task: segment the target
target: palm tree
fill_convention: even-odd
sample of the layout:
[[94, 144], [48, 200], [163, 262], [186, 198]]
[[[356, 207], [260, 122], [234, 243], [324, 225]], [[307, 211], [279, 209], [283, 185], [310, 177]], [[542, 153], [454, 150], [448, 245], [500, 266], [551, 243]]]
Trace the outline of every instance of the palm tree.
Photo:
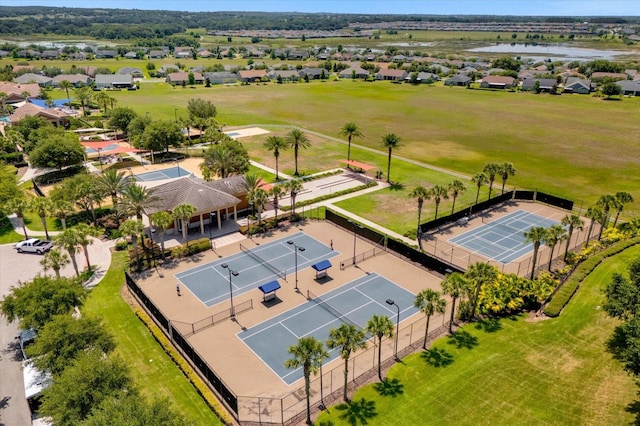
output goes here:
[[610, 210], [613, 208], [617, 209], [619, 206], [616, 196], [610, 194], [607, 194], [600, 196], [596, 203], [596, 206], [602, 208], [604, 215], [603, 224], [603, 228], [606, 228], [609, 222], [610, 214]]
[[40, 217], [45, 233], [46, 239], [49, 240], [48, 228], [46, 219], [48, 214], [52, 208], [52, 204], [49, 198], [43, 197], [35, 197], [30, 201], [29, 205], [29, 209], [36, 213]]
[[109, 95], [105, 92], [102, 91], [95, 95], [95, 99], [99, 106], [101, 106], [104, 108], [104, 112], [105, 116], [107, 114], [107, 110], [109, 103], [110, 98]]
[[472, 178], [472, 182], [476, 184], [477, 188], [477, 191], [475, 203], [476, 204], [478, 203], [480, 190], [483, 184], [486, 184], [488, 181], [487, 175], [483, 172], [477, 172]]
[[[347, 161], [349, 162], [350, 158], [351, 144], [352, 138], [364, 137], [359, 128], [356, 124], [352, 122], [347, 122], [341, 129], [339, 134], [342, 136], [346, 136], [348, 140], [348, 144]], [[349, 168], [349, 163], [348, 165]]]
[[565, 228], [560, 225], [554, 225], [546, 229], [545, 244], [550, 248], [550, 252], [548, 270], [550, 272], [553, 258], [553, 254], [555, 246], [562, 241], [567, 238], [567, 234]]
[[502, 180], [502, 186], [501, 193], [504, 194], [504, 190], [506, 183], [506, 182], [509, 177], [510, 176], [514, 176], [516, 171], [512, 163], [505, 162], [499, 166], [500, 168], [499, 173]]
[[138, 220], [142, 221], [142, 214], [145, 208], [151, 207], [158, 201], [158, 197], [155, 196], [153, 188], [149, 189], [137, 184], [131, 184], [126, 186], [122, 194], [122, 204], [123, 202], [125, 212], [129, 215], [135, 215]]
[[268, 200], [268, 194], [263, 188], [258, 188], [250, 193], [250, 197], [251, 201], [256, 208], [258, 217], [258, 224], [260, 227], [261, 221], [262, 213], [264, 206]]
[[469, 303], [469, 310], [468, 314], [470, 318], [476, 317], [475, 316], [479, 297], [482, 286], [494, 282], [498, 276], [498, 270], [493, 266], [487, 263], [477, 262], [479, 263], [472, 264], [467, 270], [464, 275], [469, 291], [470, 298]]
[[493, 162], [489, 162], [491, 163], [486, 164], [483, 170], [483, 172], [487, 175], [490, 188], [489, 187], [489, 192], [488, 199], [491, 199], [492, 186], [495, 180], [497, 174], [501, 173], [501, 168], [500, 164]]
[[52, 201], [51, 212], [58, 218], [59, 218], [62, 225], [63, 231], [67, 229], [66, 224], [66, 219], [68, 214], [73, 212], [73, 208], [72, 204], [68, 201], [64, 199], [58, 199], [54, 198], [50, 200]]
[[124, 172], [120, 171], [120, 172], [115, 169], [109, 169], [98, 176], [96, 183], [98, 188], [105, 196], [110, 195], [118, 227], [120, 223], [118, 211], [118, 196], [124, 193], [128, 186], [129, 186], [133, 183], [133, 179]]
[[385, 337], [391, 338], [394, 334], [394, 325], [388, 316], [379, 316], [374, 314], [371, 319], [367, 323], [366, 328], [367, 332], [377, 337], [378, 341], [378, 376], [380, 381], [383, 380], [381, 372], [381, 350], [382, 338]]
[[420, 225], [421, 221], [421, 215], [424, 201], [430, 199], [432, 194], [428, 189], [422, 186], [416, 186], [409, 195], [413, 198], [416, 198], [418, 202], [418, 215], [417, 232], [417, 236], [418, 242], [420, 249], [422, 249], [421, 236], [421, 229]]
[[53, 270], [57, 278], [60, 279], [60, 271], [63, 267], [69, 263], [69, 257], [63, 253], [59, 250], [55, 248], [45, 253], [43, 258], [40, 262], [46, 272], [49, 268]]
[[391, 165], [392, 153], [394, 149], [398, 149], [401, 145], [401, 139], [396, 135], [392, 133], [385, 135], [382, 139], [382, 146], [388, 150], [388, 154], [387, 177], [387, 183], [391, 183], [390, 176], [390, 169]]
[[161, 211], [149, 216], [150, 221], [159, 231], [159, 235], [161, 247], [161, 253], [164, 264], [165, 261], [164, 234], [167, 228], [171, 226], [174, 222], [174, 218], [171, 212]]
[[423, 350], [427, 348], [428, 333], [430, 321], [430, 317], [436, 313], [444, 313], [446, 309], [446, 300], [442, 298], [440, 292], [430, 289], [425, 289], [416, 295], [414, 306], [426, 315], [427, 320], [426, 324], [424, 341], [423, 346]]
[[245, 177], [243, 185], [247, 193], [254, 191], [259, 188], [262, 181], [261, 177], [256, 174], [252, 174], [248, 173], [243, 177]]
[[304, 132], [299, 129], [295, 128], [288, 133], [285, 138], [286, 142], [294, 149], [295, 171], [294, 176], [298, 176], [298, 156], [299, 148], [305, 149], [311, 146], [311, 144], [307, 136]]
[[286, 192], [284, 187], [279, 185], [275, 185], [270, 189], [269, 193], [273, 198], [274, 213], [274, 217], [275, 225], [278, 226], [278, 210], [279, 200], [283, 197]]
[[76, 255], [78, 251], [78, 236], [77, 232], [75, 228], [68, 228], [60, 234], [55, 238], [56, 243], [58, 244], [67, 251], [71, 260], [74, 269], [77, 276], [80, 276], [76, 258]]
[[297, 344], [288, 348], [288, 352], [293, 356], [284, 362], [285, 368], [294, 369], [302, 367], [305, 383], [305, 389], [307, 412], [306, 424], [312, 424], [310, 414], [310, 375], [317, 373], [323, 362], [323, 360], [329, 356], [322, 343], [313, 336], [300, 337]]
[[356, 351], [359, 349], [363, 349], [367, 347], [366, 335], [364, 331], [354, 325], [343, 323], [339, 328], [329, 330], [329, 337], [326, 344], [329, 349], [339, 348], [340, 352], [340, 356], [344, 361], [344, 389], [343, 398], [346, 403], [348, 400], [348, 391], [347, 387], [348, 381], [348, 363], [351, 353]]
[[73, 85], [67, 80], [62, 80], [59, 84], [59, 88], [65, 90], [67, 99], [70, 99], [69, 94], [69, 89], [73, 87]]
[[90, 104], [92, 97], [91, 87], [81, 87], [75, 90], [75, 94], [76, 98], [81, 104], [82, 111], [84, 116], [86, 116], [86, 105]]
[[617, 199], [617, 211], [615, 219], [612, 227], [616, 227], [617, 222], [625, 204], [635, 201], [632, 196], [629, 192], [620, 191], [615, 194], [615, 198]]
[[576, 229], [582, 230], [584, 223], [579, 215], [573, 214], [568, 214], [561, 219], [561, 224], [569, 227], [567, 233], [567, 243], [564, 256], [564, 261], [568, 260], [567, 259], [568, 253], [570, 246], [572, 234], [575, 228]]
[[435, 203], [435, 214], [434, 218], [437, 219], [438, 209], [439, 209], [439, 205], [442, 199], [448, 199], [448, 192], [447, 188], [441, 185], [435, 185], [430, 191], [432, 197]]
[[140, 220], [134, 219], [129, 219], [122, 223], [119, 228], [122, 234], [130, 236], [133, 248], [134, 255], [136, 259], [137, 270], [140, 271], [141, 269], [141, 265], [138, 247], [138, 236], [143, 233], [144, 229], [144, 225]]
[[535, 269], [537, 261], [537, 257], [540, 246], [543, 241], [545, 241], [547, 235], [546, 231], [544, 227], [533, 227], [524, 232], [525, 241], [533, 243], [534, 248], [532, 260], [532, 267], [531, 272], [530, 279], [534, 280]]
[[585, 246], [587, 245], [591, 237], [592, 232], [595, 222], [599, 222], [600, 223], [604, 221], [605, 215], [601, 208], [597, 207], [589, 207], [584, 216], [590, 219], [590, 223], [587, 235], [587, 238], [585, 242]]
[[188, 228], [190, 220], [197, 210], [195, 206], [188, 204], [182, 204], [175, 207], [173, 211], [173, 216], [178, 219], [182, 222], [182, 233], [183, 237], [188, 247]]
[[284, 185], [284, 189], [288, 191], [290, 195], [291, 215], [292, 219], [295, 214], [295, 200], [297, 195], [303, 188], [302, 182], [298, 179], [293, 179], [288, 181]]
[[459, 180], [455, 180], [449, 184], [447, 190], [452, 199], [452, 205], [451, 214], [453, 214], [455, 209], [455, 205], [457, 197], [461, 195], [465, 192], [466, 188], [464, 184]]
[[467, 286], [467, 282], [465, 277], [462, 273], [458, 272], [454, 272], [447, 275], [443, 281], [441, 281], [441, 285], [443, 293], [449, 295], [452, 299], [452, 303], [449, 326], [449, 333], [453, 333], [453, 327], [455, 316], [455, 305], [456, 301], [462, 294], [464, 290]]
[[287, 142], [283, 139], [279, 137], [275, 136], [269, 136], [263, 146], [268, 150], [272, 151], [275, 159], [276, 171], [276, 181], [279, 180], [279, 171], [278, 162], [281, 150], [285, 150], [288, 146]]
[[94, 227], [85, 223], [79, 223], [75, 228], [77, 235], [77, 244], [82, 246], [86, 261], [87, 265], [87, 270], [91, 273], [91, 264], [89, 259], [88, 248], [89, 245], [93, 244], [94, 240], [89, 237], [98, 235], [99, 231]]
[[28, 199], [24, 193], [20, 191], [14, 198], [10, 199], [5, 208], [8, 211], [15, 214], [23, 230], [24, 235], [25, 239], [29, 239], [26, 226], [24, 219], [24, 212], [28, 209], [29, 205]]

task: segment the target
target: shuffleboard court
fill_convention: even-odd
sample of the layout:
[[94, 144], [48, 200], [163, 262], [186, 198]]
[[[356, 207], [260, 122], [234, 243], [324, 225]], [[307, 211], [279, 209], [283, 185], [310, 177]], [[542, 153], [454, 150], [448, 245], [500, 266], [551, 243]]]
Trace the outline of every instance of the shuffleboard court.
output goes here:
[[525, 241], [524, 233], [534, 227], [549, 227], [560, 223], [556, 221], [522, 210], [518, 210], [503, 217], [450, 239], [449, 241], [486, 257], [502, 263], [508, 263], [525, 255], [533, 250], [533, 245]]
[[171, 167], [165, 169], [148, 172], [134, 175], [134, 178], [138, 181], [145, 182], [161, 180], [170, 179], [180, 177], [189, 176], [193, 176], [192, 173], [180, 167]]
[[[328, 338], [330, 329], [337, 328], [344, 323], [354, 324], [361, 328], [365, 328], [368, 321], [374, 314], [389, 316], [395, 323], [397, 312], [396, 307], [386, 304], [386, 299], [391, 299], [399, 306], [401, 321], [420, 311], [413, 306], [415, 295], [378, 274], [371, 273], [323, 295], [318, 298], [314, 296], [305, 303], [242, 332], [237, 335], [267, 366], [287, 384], [291, 384], [303, 377], [302, 367], [294, 370], [285, 368], [284, 362], [292, 356], [288, 352], [289, 347], [296, 344], [300, 337], [313, 336], [324, 343]], [[339, 349], [334, 349], [329, 352], [330, 357], [324, 362], [329, 362], [339, 356]]]
[[[274, 280], [286, 280], [288, 275], [293, 275], [295, 270], [296, 247], [303, 247], [305, 251], [297, 250], [297, 263], [299, 271], [320, 261], [339, 255], [338, 252], [300, 231], [290, 237], [273, 241], [267, 244], [251, 247], [249, 252], [243, 251], [219, 260], [202, 265], [176, 274], [176, 278], [208, 307], [229, 299], [229, 270], [237, 272], [230, 280], [234, 295], [244, 293], [257, 288], [261, 285]], [[287, 244], [288, 240], [295, 244]], [[222, 267], [224, 263], [228, 268]]]

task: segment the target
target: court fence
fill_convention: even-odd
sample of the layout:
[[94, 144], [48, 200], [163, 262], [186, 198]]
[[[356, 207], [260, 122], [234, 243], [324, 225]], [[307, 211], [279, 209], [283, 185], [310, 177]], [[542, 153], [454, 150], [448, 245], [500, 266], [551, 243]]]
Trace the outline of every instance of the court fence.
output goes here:
[[[170, 321], [173, 327], [181, 331], [184, 338], [189, 337], [205, 329], [217, 325], [233, 317], [230, 306], [229, 308], [197, 321], [193, 323], [188, 323], [174, 320]], [[253, 300], [251, 299], [239, 304], [235, 304], [233, 309], [235, 316], [250, 310], [253, 309]]]
[[[188, 336], [180, 331], [180, 325], [168, 319], [153, 303], [130, 275], [125, 271], [125, 281], [127, 286], [165, 334], [230, 411], [241, 425], [262, 424], [273, 424], [292, 425], [302, 423], [306, 415], [306, 397], [304, 384], [281, 397], [269, 397], [236, 395], [231, 389], [216, 373], [187, 340]], [[383, 339], [381, 346], [374, 338], [369, 344], [366, 349], [355, 353], [349, 360], [348, 391], [352, 391], [376, 378], [378, 351], [380, 351], [383, 369], [390, 367], [397, 360], [420, 349], [425, 344], [426, 316], [418, 315], [416, 320], [402, 326], [393, 338]], [[339, 364], [330, 370], [320, 369], [319, 375], [313, 376], [310, 385], [310, 400], [313, 406], [312, 411], [317, 412], [328, 405], [339, 401], [344, 388], [344, 363]], [[451, 303], [449, 303], [444, 315], [431, 317], [427, 343], [448, 332]], [[395, 318], [398, 323], [401, 319]]]

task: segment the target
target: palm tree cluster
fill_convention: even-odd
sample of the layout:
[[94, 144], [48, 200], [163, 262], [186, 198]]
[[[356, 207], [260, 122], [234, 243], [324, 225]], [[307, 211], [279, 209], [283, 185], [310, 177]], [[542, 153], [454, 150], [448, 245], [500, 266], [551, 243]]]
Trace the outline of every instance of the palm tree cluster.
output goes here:
[[348, 389], [349, 359], [353, 353], [367, 347], [367, 332], [377, 340], [378, 350], [378, 376], [382, 381], [381, 366], [381, 342], [384, 337], [392, 337], [394, 333], [394, 324], [388, 316], [373, 315], [371, 319], [367, 322], [366, 329], [362, 329], [352, 324], [343, 323], [340, 327], [330, 329], [326, 345], [312, 336], [303, 337], [298, 340], [297, 344], [287, 348], [291, 358], [285, 361], [285, 367], [293, 369], [302, 367], [304, 376], [307, 407], [307, 424], [311, 424], [310, 411], [310, 374], [317, 374], [325, 359], [329, 357], [327, 350], [337, 349], [344, 364], [344, 379], [343, 396], [344, 402], [348, 401]]
[[512, 163], [506, 162], [502, 163], [490, 162], [485, 165], [482, 171], [477, 173], [472, 177], [471, 181], [476, 185], [477, 189], [475, 204], [478, 204], [480, 191], [483, 185], [489, 184], [489, 188], [488, 199], [490, 199], [493, 188], [493, 184], [498, 176], [502, 181], [501, 193], [504, 194], [506, 183], [509, 177], [515, 175], [516, 170]]
[[291, 148], [294, 152], [294, 157], [295, 167], [294, 176], [299, 176], [298, 162], [299, 150], [309, 148], [311, 144], [309, 137], [300, 129], [294, 128], [283, 137], [273, 136], [268, 137], [263, 146], [269, 151], [273, 152], [274, 158], [275, 158], [276, 180], [280, 180], [279, 173], [279, 160], [281, 152]]
[[421, 249], [421, 218], [424, 201], [429, 200], [433, 200], [435, 205], [435, 212], [434, 219], [437, 219], [439, 206], [442, 200], [452, 198], [452, 207], [451, 214], [453, 214], [455, 207], [456, 199], [465, 192], [466, 187], [462, 181], [456, 179], [447, 186], [441, 185], [435, 185], [428, 188], [420, 185], [415, 187], [410, 193], [409, 196], [417, 200], [418, 204], [418, 213], [417, 236], [419, 245]]

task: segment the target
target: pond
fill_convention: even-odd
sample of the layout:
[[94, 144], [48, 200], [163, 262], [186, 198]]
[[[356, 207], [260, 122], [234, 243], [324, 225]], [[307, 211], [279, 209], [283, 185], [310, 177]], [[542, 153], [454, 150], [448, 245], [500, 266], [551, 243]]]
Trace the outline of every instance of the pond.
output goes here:
[[473, 52], [502, 53], [512, 53], [537, 59], [563, 59], [586, 60], [602, 59], [613, 60], [618, 56], [626, 56], [638, 53], [635, 51], [627, 51], [605, 50], [577, 47], [572, 47], [559, 44], [542, 45], [540, 44], [535, 45], [531, 44], [517, 43], [512, 44], [508, 43], [500, 43], [495, 45], [485, 46], [467, 50]]

